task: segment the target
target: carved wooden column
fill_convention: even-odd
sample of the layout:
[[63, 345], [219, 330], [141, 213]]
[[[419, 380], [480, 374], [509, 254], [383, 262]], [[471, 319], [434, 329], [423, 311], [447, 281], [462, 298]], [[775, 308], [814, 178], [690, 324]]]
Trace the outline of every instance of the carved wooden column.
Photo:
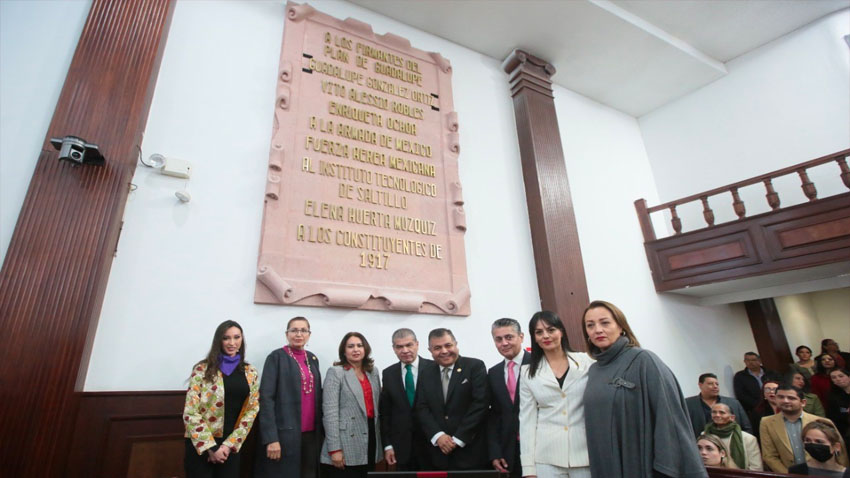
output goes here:
[[[0, 428], [6, 438], [0, 452], [4, 476], [35, 477], [66, 476], [65, 463], [84, 379], [131, 180], [135, 167], [175, 0], [94, 0], [71, 64], [8, 249], [0, 275], [0, 325], [5, 336], [3, 359], [0, 363], [0, 387], [3, 405], [0, 411]], [[105, 166], [77, 165], [58, 160], [49, 138], [76, 135], [99, 145], [106, 159]]]
[[562, 318], [573, 347], [582, 350], [586, 349], [582, 333], [582, 313], [589, 300], [574, 211], [572, 203], [550, 79], [555, 73], [554, 67], [545, 61], [521, 50], [514, 50], [501, 65], [509, 77], [514, 106], [518, 136], [541, 305], [543, 309], [555, 311]]
[[784, 374], [788, 369], [788, 365], [794, 362], [775, 302], [773, 298], [749, 301], [744, 303], [758, 351], [765, 368]]

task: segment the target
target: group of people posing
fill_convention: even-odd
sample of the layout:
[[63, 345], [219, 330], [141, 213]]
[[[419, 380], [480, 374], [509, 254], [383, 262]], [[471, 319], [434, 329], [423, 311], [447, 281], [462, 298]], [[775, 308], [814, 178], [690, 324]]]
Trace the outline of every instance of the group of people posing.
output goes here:
[[850, 429], [850, 375], [845, 364], [850, 355], [840, 351], [834, 339], [823, 339], [821, 355], [813, 359], [811, 349], [804, 345], [795, 349], [799, 361], [789, 366], [789, 371], [783, 376], [764, 368], [757, 353], [747, 352], [744, 357], [745, 368], [734, 375], [734, 387], [736, 398], [720, 396], [717, 376], [709, 372], [699, 376], [700, 394], [686, 399], [694, 433], [698, 436], [700, 452], [708, 465], [755, 470], [765, 469], [782, 473], [835, 477], [850, 477], [845, 443]]
[[[287, 345], [268, 355], [260, 381], [256, 369], [245, 361], [245, 343], [240, 325], [229, 320], [217, 328], [208, 356], [193, 367], [184, 412], [186, 431], [185, 469], [188, 476], [239, 476], [239, 451], [256, 418], [259, 427], [255, 473], [257, 477], [365, 476], [382, 459], [401, 470], [468, 470], [495, 469], [517, 477], [706, 477], [705, 456], [698, 451], [688, 407], [673, 373], [654, 353], [641, 348], [622, 311], [609, 302], [593, 301], [584, 312], [582, 329], [589, 353], [573, 352], [563, 324], [558, 315], [544, 310], [533, 315], [527, 329], [532, 336], [530, 353], [523, 350], [524, 331], [515, 319], [499, 319], [491, 325], [492, 341], [504, 359], [488, 369], [481, 360], [460, 355], [458, 342], [450, 329], [438, 328], [429, 332], [427, 348], [431, 359], [419, 356], [419, 342], [413, 330], [402, 328], [392, 334], [392, 348], [399, 361], [379, 372], [374, 366], [370, 344], [362, 334], [349, 331], [340, 342], [337, 361], [327, 370], [323, 381], [317, 356], [304, 349], [311, 335], [309, 320], [299, 316], [288, 321], [286, 332]], [[738, 440], [728, 435], [730, 443], [718, 445], [736, 456]]]

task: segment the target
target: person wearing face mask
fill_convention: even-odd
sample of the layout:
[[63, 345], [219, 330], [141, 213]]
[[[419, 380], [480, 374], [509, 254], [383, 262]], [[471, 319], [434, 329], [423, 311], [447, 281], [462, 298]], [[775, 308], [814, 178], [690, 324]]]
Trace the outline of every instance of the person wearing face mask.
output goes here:
[[850, 478], [850, 470], [836, 460], [845, 450], [840, 436], [835, 428], [828, 421], [819, 419], [807, 424], [802, 431], [804, 447], [809, 458], [805, 462], [789, 467], [788, 473], [801, 475], [818, 476], [833, 478]]
[[663, 477], [692, 478], [707, 477], [707, 472], [693, 444], [693, 431], [679, 384], [672, 372], [654, 353], [641, 348], [622, 311], [613, 304], [603, 301], [592, 301], [583, 314], [583, 332], [591, 356], [598, 361], [589, 368], [584, 400], [587, 445], [592, 476], [608, 478], [634, 478]]
[[[780, 409], [780, 413], [765, 418], [760, 425], [760, 435], [763, 463], [772, 471], [782, 473], [788, 473], [788, 468], [793, 465], [805, 463], [807, 459], [806, 452], [804, 448], [802, 428], [814, 421], [821, 420], [835, 428], [830, 420], [817, 417], [804, 412], [805, 399], [802, 391], [788, 384], [782, 384], [777, 388], [776, 396]], [[847, 466], [847, 457], [842, 455], [838, 459], [838, 463]]]

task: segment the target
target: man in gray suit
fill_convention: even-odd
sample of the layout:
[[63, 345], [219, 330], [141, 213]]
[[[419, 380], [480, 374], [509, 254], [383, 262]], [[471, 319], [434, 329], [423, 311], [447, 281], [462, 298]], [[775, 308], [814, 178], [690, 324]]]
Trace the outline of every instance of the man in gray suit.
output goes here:
[[722, 403], [728, 406], [742, 430], [751, 434], [753, 433], [751, 425], [746, 413], [739, 401], [734, 398], [719, 395], [719, 383], [716, 375], [712, 373], [704, 373], [699, 376], [699, 384], [700, 392], [698, 395], [686, 398], [686, 403], [692, 424], [695, 437], [700, 435], [703, 431], [706, 424], [712, 422], [711, 415], [711, 407], [717, 403]]

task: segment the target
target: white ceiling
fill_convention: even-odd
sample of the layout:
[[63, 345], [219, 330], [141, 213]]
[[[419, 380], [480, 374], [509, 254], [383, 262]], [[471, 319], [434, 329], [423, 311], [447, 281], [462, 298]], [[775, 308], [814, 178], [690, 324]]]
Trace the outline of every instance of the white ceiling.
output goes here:
[[354, 3], [501, 61], [515, 48], [522, 48], [552, 63], [556, 67], [555, 83], [624, 112], [637, 117], [724, 76], [726, 62], [833, 12], [850, 7], [850, 0], [510, 0], [349, 0]]

